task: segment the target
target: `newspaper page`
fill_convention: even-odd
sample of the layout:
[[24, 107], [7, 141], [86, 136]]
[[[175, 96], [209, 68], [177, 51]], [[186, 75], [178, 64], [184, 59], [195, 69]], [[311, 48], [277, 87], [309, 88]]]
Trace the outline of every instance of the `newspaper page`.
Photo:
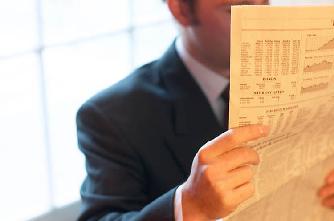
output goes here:
[[334, 220], [334, 211], [329, 211], [321, 207], [320, 201], [315, 195], [323, 180], [324, 174], [334, 168], [334, 101], [334, 6], [279, 7], [269, 6], [234, 6], [232, 10], [231, 45], [230, 108], [229, 124], [230, 128], [253, 124], [265, 124], [271, 127], [270, 135], [266, 138], [249, 144], [259, 152], [261, 159], [261, 164], [256, 168], [257, 174], [254, 180], [256, 188], [256, 195], [225, 220], [285, 220], [319, 220], [323, 221]]

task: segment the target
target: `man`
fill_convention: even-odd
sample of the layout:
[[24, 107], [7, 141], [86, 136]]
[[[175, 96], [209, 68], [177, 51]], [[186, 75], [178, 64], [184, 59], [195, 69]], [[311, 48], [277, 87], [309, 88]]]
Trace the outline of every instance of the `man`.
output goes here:
[[[81, 189], [83, 210], [79, 220], [182, 220], [201, 221], [218, 219], [226, 216], [254, 193], [252, 165], [259, 164], [259, 155], [247, 146], [247, 142], [267, 135], [269, 129], [265, 126], [255, 125], [227, 130], [227, 119], [226, 114], [228, 101], [221, 98], [228, 90], [229, 65], [230, 7], [236, 4], [267, 4], [268, 0], [167, 0], [168, 7], [180, 27], [180, 37], [160, 59], [140, 68], [124, 80], [98, 94], [84, 104], [78, 112], [77, 120], [79, 145], [87, 160], [87, 177]], [[332, 173], [320, 193], [323, 198], [332, 200], [333, 192]], [[334, 202], [330, 201], [327, 205], [333, 206]]]

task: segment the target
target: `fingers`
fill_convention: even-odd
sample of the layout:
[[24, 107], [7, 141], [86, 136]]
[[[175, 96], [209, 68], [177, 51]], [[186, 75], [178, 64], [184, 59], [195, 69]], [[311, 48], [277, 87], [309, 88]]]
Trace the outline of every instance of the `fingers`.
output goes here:
[[322, 187], [319, 191], [319, 196], [323, 199], [327, 198], [331, 196], [334, 196], [334, 184], [328, 184], [330, 185], [326, 185]]
[[256, 151], [249, 147], [245, 147], [245, 143], [268, 135], [270, 129], [266, 126], [256, 125], [249, 126], [232, 129], [222, 134], [202, 147], [196, 155], [193, 162], [190, 175], [182, 188], [182, 203], [184, 215], [189, 218], [195, 213], [200, 217], [204, 217], [208, 219], [214, 219], [217, 217], [223, 217], [229, 214], [241, 203], [252, 196], [254, 193], [254, 185], [250, 183], [254, 175], [251, 165], [255, 165], [259, 163], [259, 157]]
[[325, 180], [326, 182], [326, 184], [334, 184], [334, 170], [332, 170], [327, 176]]
[[221, 181], [218, 181], [218, 185], [227, 190], [231, 190], [236, 189], [241, 186], [247, 183], [250, 183], [252, 179], [254, 176], [254, 172], [251, 166], [244, 166], [239, 168], [238, 168], [229, 172], [226, 176], [227, 177], [222, 178]]
[[221, 164], [221, 168], [222, 168], [226, 171], [230, 171], [244, 165], [255, 165], [259, 164], [260, 161], [258, 153], [253, 149], [249, 147], [239, 147], [234, 149], [227, 153], [223, 154], [216, 158], [219, 163]]
[[235, 194], [236, 202], [238, 205], [245, 201], [251, 197], [252, 197], [255, 192], [255, 188], [253, 183], [247, 183], [237, 188], [233, 191], [234, 196]]
[[332, 197], [325, 198], [322, 202], [322, 204], [326, 207], [330, 208], [334, 208], [334, 196], [330, 196]]
[[247, 165], [255, 165], [259, 164], [260, 159], [258, 154], [256, 151], [249, 147], [239, 147], [230, 151], [219, 156], [208, 166], [208, 170], [210, 170], [210, 176], [215, 177], [216, 177], [218, 181], [220, 179], [224, 177], [227, 173], [231, 173], [231, 171], [235, 172], [240, 171], [235, 169], [242, 167], [243, 167]]
[[[319, 190], [318, 194], [322, 201], [322, 204], [326, 207], [330, 208], [334, 208], [334, 184], [326, 184]], [[328, 181], [327, 177], [326, 179], [326, 183]]]
[[242, 203], [253, 196], [255, 192], [255, 188], [253, 184], [251, 183], [247, 183], [243, 185], [242, 185], [237, 188], [233, 190], [228, 194], [224, 196], [224, 200], [225, 208], [229, 211], [233, 211]]
[[244, 144], [245, 143], [250, 141], [255, 140], [268, 135], [269, 131], [269, 127], [262, 125], [250, 125], [248, 126], [231, 129], [217, 137], [213, 140], [209, 142], [201, 148], [199, 157], [202, 162], [209, 162], [213, 160], [218, 156]]
[[325, 184], [319, 189], [318, 194], [318, 195], [321, 199], [324, 206], [330, 208], [334, 208], [334, 170], [332, 170], [327, 176], [325, 179]]

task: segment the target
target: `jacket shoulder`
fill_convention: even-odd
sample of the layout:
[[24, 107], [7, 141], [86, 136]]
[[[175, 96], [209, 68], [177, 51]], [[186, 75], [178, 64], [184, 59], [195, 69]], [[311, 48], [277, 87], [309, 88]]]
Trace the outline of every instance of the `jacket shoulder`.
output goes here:
[[101, 91], [85, 102], [84, 106], [87, 104], [93, 105], [98, 108], [105, 118], [110, 118], [117, 121], [122, 125], [126, 125], [130, 120], [133, 123], [144, 123], [148, 121], [154, 123], [155, 119], [161, 118], [166, 112], [169, 99], [169, 96], [165, 88], [159, 72], [159, 68], [156, 60], [139, 68], [122, 80], [108, 88]]

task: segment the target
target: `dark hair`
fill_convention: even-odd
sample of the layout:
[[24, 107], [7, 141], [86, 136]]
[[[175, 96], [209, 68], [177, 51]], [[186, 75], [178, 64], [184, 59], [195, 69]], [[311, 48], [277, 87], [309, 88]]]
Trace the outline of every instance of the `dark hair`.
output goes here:
[[[181, 0], [187, 2], [188, 3], [193, 6], [193, 5], [196, 0]], [[166, 2], [166, 0], [161, 0], [164, 2]]]
[[[189, 4], [192, 11], [194, 12], [195, 4], [196, 0], [180, 0], [183, 1]], [[161, 1], [166, 2], [166, 0], [163, 0]]]

